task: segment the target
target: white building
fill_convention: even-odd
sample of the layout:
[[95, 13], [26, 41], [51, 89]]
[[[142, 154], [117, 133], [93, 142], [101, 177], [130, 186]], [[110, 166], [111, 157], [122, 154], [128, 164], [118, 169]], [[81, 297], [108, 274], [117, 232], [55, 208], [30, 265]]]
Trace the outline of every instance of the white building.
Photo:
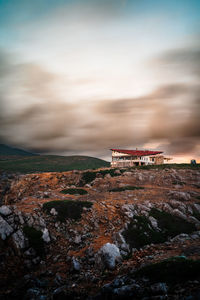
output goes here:
[[147, 165], [151, 165], [155, 164], [156, 165], [163, 164], [165, 160], [169, 160], [171, 158], [167, 158], [160, 154], [164, 153], [161, 151], [140, 150], [130, 150], [114, 149], [110, 149], [112, 152], [112, 158], [111, 167], [127, 167], [136, 166]]

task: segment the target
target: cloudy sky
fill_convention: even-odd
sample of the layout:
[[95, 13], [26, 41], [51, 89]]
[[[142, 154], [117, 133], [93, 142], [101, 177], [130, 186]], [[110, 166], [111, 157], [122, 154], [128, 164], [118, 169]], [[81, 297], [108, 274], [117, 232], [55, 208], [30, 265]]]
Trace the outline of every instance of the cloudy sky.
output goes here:
[[163, 150], [166, 154], [174, 157], [176, 162], [186, 162], [195, 157], [199, 162], [200, 151], [200, 0], [194, 0], [90, 0], [0, 0], [0, 142], [41, 153], [58, 154], [80, 154], [96, 156], [102, 158], [109, 158], [109, 148], [117, 148], [134, 149], [134, 148]]

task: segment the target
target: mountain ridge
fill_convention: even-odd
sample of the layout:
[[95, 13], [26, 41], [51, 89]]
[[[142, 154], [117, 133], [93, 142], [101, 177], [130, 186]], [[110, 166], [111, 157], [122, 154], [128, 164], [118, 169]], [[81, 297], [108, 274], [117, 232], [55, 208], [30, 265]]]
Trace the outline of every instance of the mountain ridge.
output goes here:
[[40, 154], [33, 153], [19, 148], [17, 148], [13, 147], [5, 144], [0, 144], [0, 156], [35, 156]]
[[46, 172], [60, 172], [74, 170], [78, 170], [95, 169], [105, 167], [109, 167], [110, 163], [104, 160], [95, 157], [76, 155], [69, 156], [51, 155], [42, 155], [29, 152], [21, 149], [15, 148], [2, 144], [0, 144], [0, 170], [2, 171], [14, 173], [23, 173]]

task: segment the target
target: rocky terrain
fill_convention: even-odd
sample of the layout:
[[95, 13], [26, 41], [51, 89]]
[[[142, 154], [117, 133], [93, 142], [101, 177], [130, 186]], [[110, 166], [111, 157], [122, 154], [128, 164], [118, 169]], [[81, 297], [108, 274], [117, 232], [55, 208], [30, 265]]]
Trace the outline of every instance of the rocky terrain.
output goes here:
[[56, 299], [86, 299], [90, 300], [105, 299], [200, 299], [200, 168], [171, 169], [167, 168], [146, 170], [136, 169], [102, 169], [94, 171], [73, 171], [58, 173], [46, 173], [22, 175], [8, 175], [1, 172], [0, 190], [1, 194], [0, 223], [0, 299], [36, 299], [41, 300]]

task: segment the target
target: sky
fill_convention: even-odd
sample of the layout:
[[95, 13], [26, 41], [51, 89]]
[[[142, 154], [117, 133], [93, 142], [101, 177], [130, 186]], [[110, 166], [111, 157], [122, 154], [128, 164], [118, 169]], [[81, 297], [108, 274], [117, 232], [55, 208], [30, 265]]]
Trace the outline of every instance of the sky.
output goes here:
[[200, 1], [194, 0], [106, 0], [16, 0], [0, 0], [0, 142], [40, 153], [68, 155], [89, 155], [110, 160], [110, 148], [135, 149], [154, 149], [163, 151], [166, 156], [173, 157], [175, 162], [190, 162], [190, 158], [200, 161]]

